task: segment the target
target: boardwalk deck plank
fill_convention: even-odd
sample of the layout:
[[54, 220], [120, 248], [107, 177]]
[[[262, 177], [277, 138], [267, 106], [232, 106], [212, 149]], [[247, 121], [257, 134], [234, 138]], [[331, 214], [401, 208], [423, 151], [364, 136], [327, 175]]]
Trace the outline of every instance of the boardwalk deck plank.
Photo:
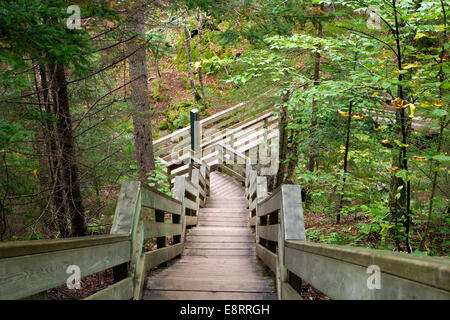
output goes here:
[[242, 186], [224, 173], [213, 172], [210, 177], [211, 181], [210, 196], [207, 200], [206, 207], [199, 210], [197, 226], [189, 230], [186, 238], [185, 249], [181, 258], [172, 265], [148, 278], [143, 299], [187, 299], [206, 300], [210, 299], [229, 300], [269, 300], [276, 299], [273, 279], [263, 274], [262, 269], [256, 258], [254, 237], [249, 226], [247, 204]]

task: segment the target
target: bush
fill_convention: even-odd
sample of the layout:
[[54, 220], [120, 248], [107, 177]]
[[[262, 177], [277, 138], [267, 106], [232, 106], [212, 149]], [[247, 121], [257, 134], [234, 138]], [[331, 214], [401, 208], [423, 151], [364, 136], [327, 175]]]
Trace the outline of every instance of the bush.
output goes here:
[[191, 109], [195, 109], [199, 110], [201, 116], [208, 116], [205, 106], [197, 104], [196, 102], [187, 100], [183, 100], [173, 105], [169, 105], [163, 113], [165, 119], [161, 121], [159, 125], [159, 129], [163, 130], [167, 129], [171, 132], [189, 125], [190, 117], [189, 113]]

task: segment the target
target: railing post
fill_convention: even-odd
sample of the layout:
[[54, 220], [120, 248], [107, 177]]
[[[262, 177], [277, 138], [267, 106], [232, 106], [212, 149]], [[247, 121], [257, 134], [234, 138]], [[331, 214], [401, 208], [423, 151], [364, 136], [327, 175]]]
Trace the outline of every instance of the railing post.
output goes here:
[[[256, 179], [257, 186], [256, 187], [256, 199], [257, 203], [261, 201], [266, 198], [268, 194], [267, 189], [267, 178], [264, 176], [257, 176]], [[256, 243], [259, 243], [258, 230], [258, 224], [259, 226], [258, 220], [259, 218], [257, 213], [256, 212], [255, 219], [255, 237]]]
[[285, 240], [306, 240], [305, 232], [301, 193], [301, 187], [298, 185], [281, 185], [281, 191], [280, 218], [280, 225], [278, 235], [278, 255], [277, 290], [278, 299], [283, 299], [283, 282], [295, 282], [296, 289], [298, 290], [301, 285], [301, 279], [288, 272], [285, 266]]
[[[200, 167], [200, 172], [203, 177], [204, 177], [205, 183], [205, 197], [209, 197], [209, 176], [207, 170], [207, 166], [203, 164]], [[206, 202], [206, 198], [205, 198], [205, 202]]]
[[[111, 228], [110, 234], [115, 234], [126, 233], [131, 234], [132, 244], [133, 249], [138, 248], [141, 237], [138, 240], [137, 234], [139, 222], [141, 205], [141, 183], [137, 181], [126, 181], [122, 183], [116, 208], [113, 224]], [[131, 266], [127, 263], [119, 265], [113, 268], [114, 281], [115, 283], [127, 277], [131, 273], [135, 273], [136, 266], [139, 262], [139, 257], [132, 257], [133, 266]], [[134, 251], [133, 254], [137, 254]]]
[[194, 167], [192, 169], [190, 180], [193, 186], [199, 191], [196, 200], [196, 205], [197, 209], [196, 212], [196, 216], [198, 216], [198, 211], [200, 207], [200, 194], [199, 187], [200, 189], [199, 180], [200, 170]]
[[[181, 220], [179, 222], [182, 226], [182, 233], [178, 242], [180, 242], [184, 243], [185, 241], [186, 220], [185, 217], [185, 204], [184, 200], [185, 188], [185, 180], [186, 178], [182, 176], [176, 176], [175, 179], [174, 186], [172, 190], [173, 198], [182, 202], [182, 211], [179, 219]], [[174, 238], [174, 243], [175, 241], [175, 236]]]
[[194, 158], [200, 159], [199, 154], [201, 150], [201, 128], [199, 111], [196, 109], [192, 109], [190, 112], [190, 122], [191, 144], [191, 149], [194, 153]]
[[222, 172], [222, 168], [219, 166], [223, 164], [224, 155], [223, 151], [223, 147], [219, 144], [218, 146], [217, 144], [218, 154], [218, 165], [219, 163], [218, 170], [220, 172]]

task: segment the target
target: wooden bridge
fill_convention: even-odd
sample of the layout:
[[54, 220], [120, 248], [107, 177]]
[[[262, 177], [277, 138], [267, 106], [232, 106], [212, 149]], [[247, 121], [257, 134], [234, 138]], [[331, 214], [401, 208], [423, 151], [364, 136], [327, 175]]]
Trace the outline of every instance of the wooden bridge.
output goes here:
[[[269, 193], [266, 177], [276, 174], [276, 167], [270, 159], [277, 158], [275, 144], [278, 133], [276, 116], [271, 108], [256, 110], [249, 104], [241, 104], [201, 121], [192, 121], [191, 128], [182, 129], [154, 142], [155, 149], [168, 168], [168, 179], [173, 186], [171, 197], [136, 181], [127, 181], [122, 184], [110, 234], [66, 239], [7, 242], [0, 244], [0, 299], [45, 298], [47, 290], [67, 283], [69, 266], [79, 267], [81, 278], [113, 267], [115, 283], [86, 299], [300, 299], [299, 291], [302, 279], [334, 299], [450, 299], [450, 264], [448, 258], [428, 257], [370, 249], [306, 242], [304, 226], [300, 185], [283, 185]], [[379, 272], [380, 282], [376, 289], [369, 285], [371, 274], [368, 270]], [[149, 251], [144, 249], [148, 240], [155, 240], [157, 248]]]

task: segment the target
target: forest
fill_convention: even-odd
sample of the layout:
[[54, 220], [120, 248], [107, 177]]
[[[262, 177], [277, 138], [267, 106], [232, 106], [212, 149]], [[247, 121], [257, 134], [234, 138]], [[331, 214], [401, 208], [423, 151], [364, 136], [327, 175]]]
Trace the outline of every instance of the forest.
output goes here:
[[296, 184], [302, 186], [306, 234], [308, 241], [379, 249], [431, 256], [447, 256], [450, 248], [449, 163], [449, 66], [447, 23], [450, 4], [444, 0], [148, 0], [55, 1], [51, 0], [0, 0], [0, 241], [55, 239], [109, 233], [121, 183], [127, 180], [138, 180], [171, 196], [167, 169], [152, 146], [155, 141], [189, 125], [189, 111], [196, 108], [203, 119], [245, 101], [255, 107], [271, 104], [278, 118], [279, 140], [278, 173], [270, 179], [274, 188], [282, 184]]

